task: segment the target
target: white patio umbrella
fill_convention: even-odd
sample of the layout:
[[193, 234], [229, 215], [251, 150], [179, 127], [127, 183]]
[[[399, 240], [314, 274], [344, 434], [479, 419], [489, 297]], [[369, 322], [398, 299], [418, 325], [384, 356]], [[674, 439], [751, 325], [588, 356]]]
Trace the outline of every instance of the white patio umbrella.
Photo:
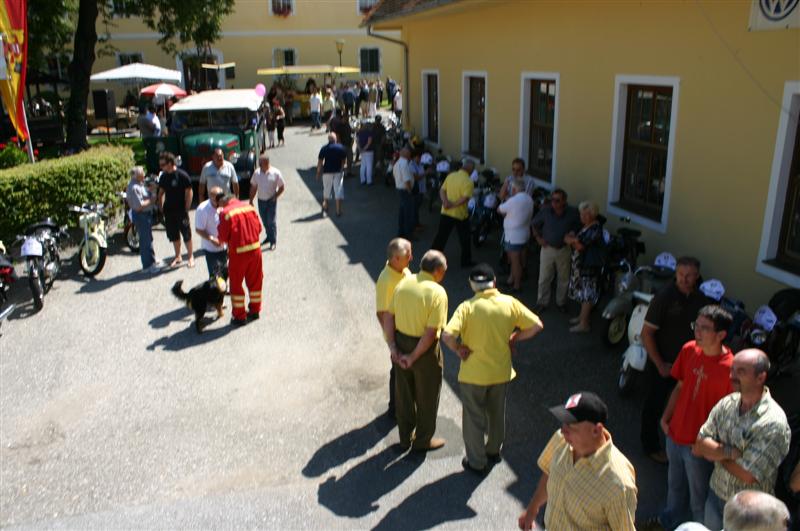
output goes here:
[[182, 78], [181, 72], [160, 67], [141, 63], [132, 63], [123, 66], [95, 74], [90, 77], [91, 81], [131, 81], [136, 82], [159, 81], [170, 81], [180, 83]]

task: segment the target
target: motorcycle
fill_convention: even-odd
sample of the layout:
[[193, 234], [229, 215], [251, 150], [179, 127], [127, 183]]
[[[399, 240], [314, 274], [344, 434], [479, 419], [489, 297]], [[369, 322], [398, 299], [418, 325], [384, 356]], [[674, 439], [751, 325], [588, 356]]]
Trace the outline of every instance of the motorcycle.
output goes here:
[[451, 168], [451, 162], [449, 158], [442, 156], [440, 152], [435, 165], [427, 174], [428, 183], [427, 181], [428, 204], [429, 212], [433, 211], [434, 203], [439, 200], [439, 192], [442, 184], [449, 173]]
[[84, 236], [79, 248], [79, 260], [80, 266], [85, 275], [92, 277], [96, 275], [103, 269], [107, 256], [107, 238], [105, 205], [96, 203], [86, 203], [81, 206], [70, 206], [70, 211], [79, 215], [79, 227], [84, 231]]
[[11, 304], [5, 308], [8, 297], [8, 293], [10, 290], [11, 284], [15, 282], [17, 278], [14, 268], [10, 258], [6, 253], [6, 248], [0, 240], [0, 324], [14, 311], [15, 305]]
[[491, 169], [486, 169], [480, 175], [472, 197], [468, 203], [470, 225], [473, 243], [476, 247], [480, 247], [485, 241], [493, 228], [502, 224], [497, 213], [497, 207], [499, 203], [498, 195], [500, 184], [495, 171]]
[[[637, 305], [645, 302], [640, 294], [650, 294], [655, 293], [670, 281], [674, 273], [674, 256], [671, 261], [664, 253], [657, 258], [656, 266], [645, 266], [637, 267], [630, 260], [630, 256], [620, 259], [617, 263], [611, 262], [615, 271], [614, 296], [607, 304], [603, 310], [604, 327], [603, 340], [607, 346], [617, 346], [626, 336], [626, 329], [630, 340], [631, 335], [629, 329], [634, 322], [633, 313]], [[610, 260], [617, 260], [619, 256], [613, 256]]]
[[622, 362], [618, 376], [618, 391], [621, 396], [627, 396], [633, 390], [637, 372], [643, 372], [647, 361], [647, 353], [642, 340], [641, 334], [649, 306], [656, 292], [673, 277], [676, 266], [676, 259], [670, 253], [662, 253], [657, 257], [653, 266], [643, 266], [637, 269], [629, 279], [631, 284], [641, 285], [650, 291], [643, 291], [637, 288], [631, 291], [631, 302], [632, 307], [627, 325], [627, 336], [630, 344], [622, 356]]
[[[646, 251], [645, 243], [640, 241], [641, 231], [621, 226], [613, 236], [604, 228], [604, 236], [607, 246], [607, 256], [606, 265], [602, 268], [599, 285], [601, 293], [615, 293], [616, 291], [618, 277], [626, 272], [626, 265], [635, 269], [637, 265], [639, 256]], [[619, 220], [626, 224], [631, 222], [629, 217], [623, 217]]]
[[123, 191], [118, 193], [123, 205], [124, 212], [123, 223], [123, 233], [126, 243], [131, 251], [135, 252], [139, 252], [139, 236], [132, 218], [132, 211], [127, 200], [127, 192]]
[[16, 242], [22, 242], [21, 255], [25, 260], [29, 284], [33, 297], [34, 308], [38, 311], [43, 308], [45, 294], [49, 291], [60, 271], [61, 261], [59, 250], [61, 240], [67, 237], [66, 226], [60, 227], [49, 217], [41, 221], [30, 225], [26, 229], [24, 235], [17, 236]]

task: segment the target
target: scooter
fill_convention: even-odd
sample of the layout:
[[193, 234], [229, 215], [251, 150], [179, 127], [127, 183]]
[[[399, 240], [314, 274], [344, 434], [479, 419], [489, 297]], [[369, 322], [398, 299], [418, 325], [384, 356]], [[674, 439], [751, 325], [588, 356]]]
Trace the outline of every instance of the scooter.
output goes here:
[[34, 308], [38, 311], [43, 308], [44, 296], [50, 289], [60, 271], [61, 265], [59, 250], [61, 240], [67, 237], [66, 226], [60, 228], [50, 217], [39, 222], [32, 224], [27, 227], [24, 235], [17, 236], [17, 242], [22, 242], [21, 255], [25, 260], [29, 284], [33, 297]]
[[79, 226], [84, 232], [84, 236], [79, 248], [79, 265], [86, 276], [93, 277], [103, 269], [107, 256], [107, 241], [105, 205], [96, 203], [86, 203], [81, 206], [73, 206], [69, 208], [71, 212], [79, 214]]

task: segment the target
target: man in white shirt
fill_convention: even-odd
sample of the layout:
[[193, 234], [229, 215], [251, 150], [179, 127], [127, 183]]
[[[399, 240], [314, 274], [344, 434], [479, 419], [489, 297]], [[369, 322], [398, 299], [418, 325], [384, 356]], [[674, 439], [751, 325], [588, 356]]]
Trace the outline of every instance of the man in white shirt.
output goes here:
[[212, 160], [205, 164], [201, 172], [198, 190], [199, 194], [199, 200], [202, 201], [206, 199], [206, 189], [215, 186], [219, 186], [226, 195], [232, 195], [238, 199], [239, 195], [239, 189], [238, 178], [234, 165], [225, 159], [221, 148], [216, 148], [212, 156]]
[[209, 191], [209, 198], [198, 205], [196, 212], [195, 224], [196, 232], [201, 238], [201, 247], [205, 253], [206, 260], [209, 276], [219, 273], [219, 269], [223, 267], [227, 264], [227, 254], [225, 244], [221, 244], [218, 238], [219, 208], [217, 196], [223, 194], [222, 188], [218, 186], [213, 186]]
[[512, 182], [512, 196], [498, 207], [498, 212], [504, 216], [504, 237], [503, 246], [507, 253], [511, 269], [511, 274], [509, 281], [512, 293], [517, 293], [521, 291], [522, 273], [522, 254], [530, 236], [531, 230], [530, 226], [534, 208], [533, 200], [525, 191], [525, 181], [521, 178], [515, 178]]
[[276, 168], [270, 166], [270, 159], [265, 153], [259, 156], [259, 167], [253, 173], [250, 186], [249, 201], [252, 206], [255, 199], [258, 195], [258, 209], [266, 232], [266, 236], [263, 242], [269, 245], [269, 250], [275, 250], [277, 241], [276, 212], [278, 197], [285, 191], [285, 182], [280, 171]]
[[400, 150], [399, 157], [392, 170], [395, 181], [395, 186], [398, 192], [400, 201], [398, 236], [408, 240], [412, 240], [415, 221], [414, 220], [414, 201], [412, 193], [414, 181], [414, 176], [410, 162], [410, 151], [407, 147]]
[[320, 114], [322, 102], [318, 89], [314, 89], [314, 90], [309, 99], [310, 111], [312, 123], [311, 130], [317, 129], [321, 129]]
[[403, 98], [402, 95], [401, 87], [398, 85], [396, 89], [396, 93], [395, 93], [393, 101], [393, 109], [397, 117], [398, 121], [402, 123]]

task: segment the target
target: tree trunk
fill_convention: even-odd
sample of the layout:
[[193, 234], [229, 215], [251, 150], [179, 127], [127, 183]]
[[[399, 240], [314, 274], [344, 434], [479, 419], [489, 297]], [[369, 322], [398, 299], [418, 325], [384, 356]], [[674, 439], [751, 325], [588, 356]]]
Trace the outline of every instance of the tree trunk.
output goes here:
[[95, 48], [98, 38], [96, 27], [96, 22], [99, 15], [98, 6], [98, 0], [80, 0], [79, 6], [77, 27], [75, 35], [73, 50], [73, 57], [68, 68], [68, 74], [70, 85], [70, 96], [66, 108], [67, 146], [77, 151], [88, 148], [87, 137], [87, 106], [91, 73], [95, 57]]

